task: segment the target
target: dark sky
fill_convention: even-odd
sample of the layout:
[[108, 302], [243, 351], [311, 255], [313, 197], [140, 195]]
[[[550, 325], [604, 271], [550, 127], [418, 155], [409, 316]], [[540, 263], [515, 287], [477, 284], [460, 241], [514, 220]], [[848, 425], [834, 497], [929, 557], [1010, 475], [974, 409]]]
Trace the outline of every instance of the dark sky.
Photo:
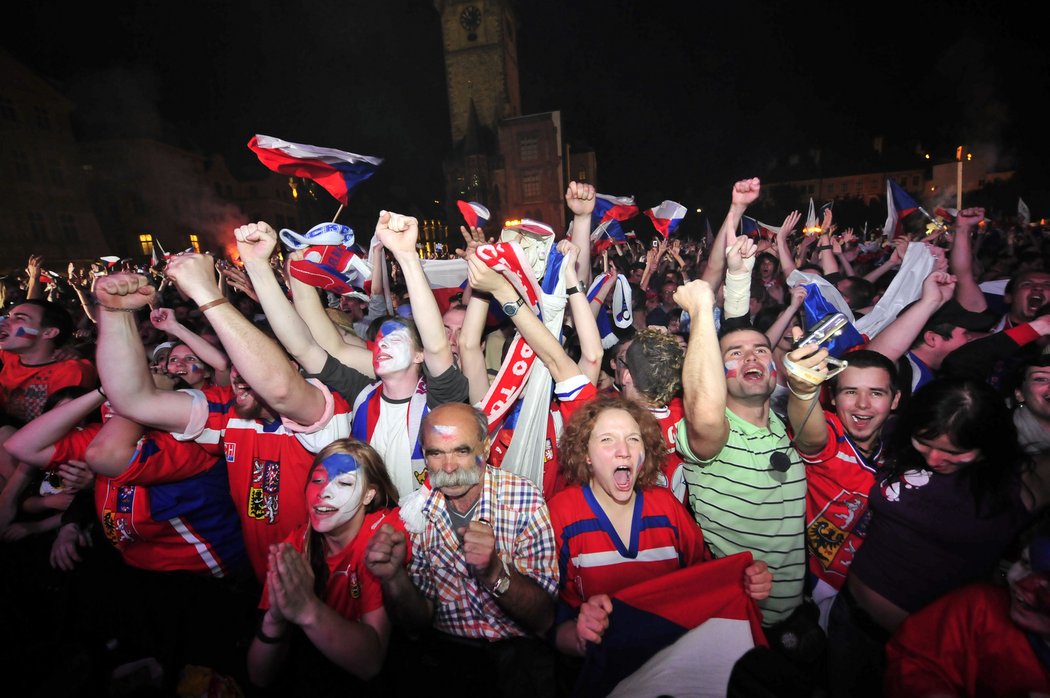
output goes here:
[[[658, 192], [671, 199], [712, 184], [728, 188], [735, 179], [762, 173], [773, 160], [817, 148], [850, 157], [882, 134], [892, 141], [917, 140], [946, 158], [958, 143], [991, 142], [1018, 166], [1042, 168], [1050, 68], [1037, 21], [1010, 3], [952, 3], [940, 0], [894, 4], [838, 2], [708, 2], [527, 0], [521, 3], [519, 41], [523, 105], [526, 113], [562, 109], [566, 138], [597, 149], [600, 190], [613, 194]], [[431, 1], [415, 0], [213, 1], [184, 3], [126, 2], [115, 8], [103, 4], [29, 3], [18, 10], [25, 20], [3, 22], [0, 43], [18, 58], [59, 82], [78, 106], [78, 118], [98, 132], [176, 135], [193, 148], [224, 154], [236, 174], [250, 174], [262, 167], [245, 145], [254, 133], [386, 158], [372, 185], [426, 198], [440, 197], [441, 158], [450, 148], [439, 20]]]

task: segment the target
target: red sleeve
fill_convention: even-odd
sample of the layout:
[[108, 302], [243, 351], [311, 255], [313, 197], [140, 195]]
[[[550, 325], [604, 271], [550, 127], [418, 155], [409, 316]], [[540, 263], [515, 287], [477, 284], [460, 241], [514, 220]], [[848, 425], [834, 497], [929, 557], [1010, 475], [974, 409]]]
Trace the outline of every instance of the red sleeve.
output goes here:
[[144, 486], [174, 482], [190, 478], [213, 467], [217, 458], [195, 442], [180, 442], [166, 432], [151, 431], [146, 433], [134, 455], [129, 467], [112, 481], [118, 485], [137, 485]]
[[50, 470], [61, 464], [74, 460], [84, 461], [87, 447], [101, 429], [102, 424], [92, 424], [80, 429], [72, 430], [54, 444], [54, 452], [46, 468]]

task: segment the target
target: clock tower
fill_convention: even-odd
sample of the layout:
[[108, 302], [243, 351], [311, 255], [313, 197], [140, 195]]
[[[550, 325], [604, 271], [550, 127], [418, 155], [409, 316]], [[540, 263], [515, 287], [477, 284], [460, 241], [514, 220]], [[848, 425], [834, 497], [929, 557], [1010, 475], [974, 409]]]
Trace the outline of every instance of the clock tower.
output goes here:
[[501, 120], [521, 116], [521, 105], [516, 44], [518, 24], [511, 0], [435, 0], [435, 6], [441, 16], [452, 141], [457, 144], [466, 136], [470, 125], [472, 107], [479, 125], [495, 132]]

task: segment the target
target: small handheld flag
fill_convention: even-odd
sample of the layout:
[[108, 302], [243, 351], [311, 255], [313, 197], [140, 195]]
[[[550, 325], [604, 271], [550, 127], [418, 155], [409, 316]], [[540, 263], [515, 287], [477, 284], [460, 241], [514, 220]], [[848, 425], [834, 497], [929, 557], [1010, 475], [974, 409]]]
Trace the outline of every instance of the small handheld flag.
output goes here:
[[684, 206], [674, 201], [666, 200], [659, 205], [645, 211], [646, 215], [651, 219], [656, 230], [667, 240], [675, 231], [687, 212]]
[[457, 206], [462, 214], [468, 226], [475, 228], [483, 228], [491, 216], [490, 211], [484, 206], [477, 202], [469, 202], [458, 199]]

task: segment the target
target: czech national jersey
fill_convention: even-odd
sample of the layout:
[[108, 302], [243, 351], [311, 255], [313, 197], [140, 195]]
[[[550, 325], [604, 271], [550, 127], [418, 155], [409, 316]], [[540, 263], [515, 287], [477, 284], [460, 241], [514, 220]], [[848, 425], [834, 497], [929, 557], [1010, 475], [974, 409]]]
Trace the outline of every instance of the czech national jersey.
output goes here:
[[[664, 488], [654, 487], [638, 491], [635, 498], [630, 540], [622, 541], [588, 485], [569, 487], [550, 501], [549, 508], [555, 535], [561, 584], [559, 600], [573, 612], [587, 599], [596, 594], [613, 594], [623, 588], [708, 559], [701, 530], [685, 506]], [[569, 617], [567, 610], [561, 609], [559, 621]]]

